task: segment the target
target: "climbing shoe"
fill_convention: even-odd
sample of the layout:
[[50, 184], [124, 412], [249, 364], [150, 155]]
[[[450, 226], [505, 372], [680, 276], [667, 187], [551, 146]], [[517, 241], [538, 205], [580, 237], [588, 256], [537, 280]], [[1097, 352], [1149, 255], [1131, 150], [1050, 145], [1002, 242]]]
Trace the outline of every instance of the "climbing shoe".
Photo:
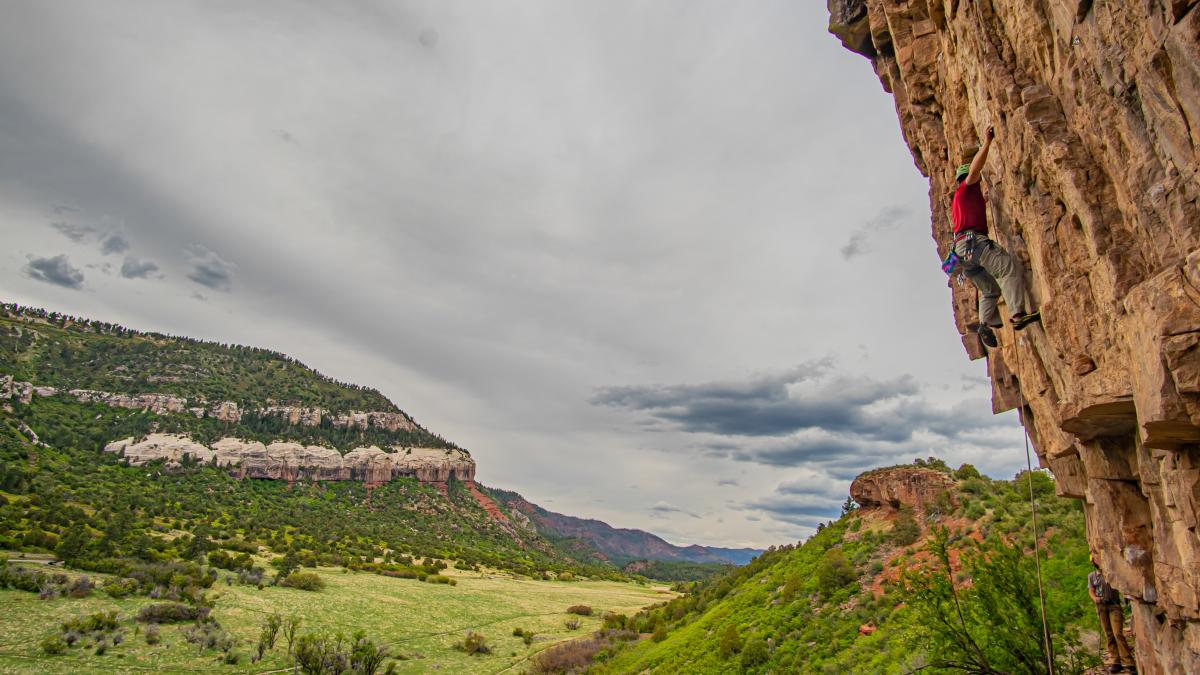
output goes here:
[[980, 324], [978, 328], [978, 335], [981, 343], [988, 349], [995, 349], [998, 345], [998, 339], [993, 329], [985, 324]]
[[1026, 327], [1032, 323], [1041, 321], [1040, 310], [1034, 311], [1029, 313], [1024, 313], [1016, 315], [1012, 318], [1013, 329], [1017, 331], [1023, 330]]

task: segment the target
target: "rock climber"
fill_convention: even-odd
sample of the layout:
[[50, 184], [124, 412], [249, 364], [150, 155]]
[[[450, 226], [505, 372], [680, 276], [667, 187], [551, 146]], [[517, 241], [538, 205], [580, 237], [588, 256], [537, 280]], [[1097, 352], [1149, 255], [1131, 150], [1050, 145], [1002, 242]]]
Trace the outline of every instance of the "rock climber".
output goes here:
[[1119, 593], [1106, 582], [1096, 561], [1092, 558], [1094, 569], [1088, 576], [1088, 592], [1095, 605], [1102, 631], [1106, 640], [1110, 673], [1127, 672], [1136, 672], [1136, 666], [1124, 636], [1124, 617]]
[[964, 273], [980, 291], [978, 306], [980, 339], [989, 348], [997, 346], [997, 339], [993, 329], [1002, 327], [997, 306], [998, 300], [1002, 295], [1010, 313], [1014, 330], [1022, 330], [1031, 323], [1040, 320], [1040, 312], [1033, 308], [1026, 289], [1023, 263], [988, 237], [985, 200], [980, 183], [982, 171], [995, 135], [994, 129], [989, 126], [984, 142], [970, 163], [957, 167], [955, 178], [957, 184], [952, 203], [953, 235], [953, 251], [964, 264]]

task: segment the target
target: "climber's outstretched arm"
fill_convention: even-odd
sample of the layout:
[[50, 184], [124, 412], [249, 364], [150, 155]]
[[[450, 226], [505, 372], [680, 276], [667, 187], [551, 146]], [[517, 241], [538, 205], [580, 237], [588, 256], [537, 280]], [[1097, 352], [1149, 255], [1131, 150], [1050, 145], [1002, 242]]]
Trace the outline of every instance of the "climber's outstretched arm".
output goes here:
[[986, 161], [990, 147], [995, 135], [993, 126], [987, 129], [984, 143], [977, 153], [972, 162], [966, 180], [967, 184], [975, 184], [979, 182], [981, 178], [981, 173]]

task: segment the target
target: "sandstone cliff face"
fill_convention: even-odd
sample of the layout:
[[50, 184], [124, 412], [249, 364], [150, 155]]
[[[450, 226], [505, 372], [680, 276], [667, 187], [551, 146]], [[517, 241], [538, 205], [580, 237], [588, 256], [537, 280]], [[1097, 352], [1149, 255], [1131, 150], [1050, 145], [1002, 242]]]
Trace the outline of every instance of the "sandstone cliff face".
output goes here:
[[[998, 134], [984, 177], [994, 237], [1029, 264], [1032, 288], [1042, 308], [1044, 323], [1019, 334], [1003, 330], [1000, 349], [988, 355], [995, 411], [1020, 408], [1042, 464], [1054, 471], [1061, 492], [1086, 501], [1089, 540], [1109, 580], [1132, 599], [1138, 658], [1143, 673], [1200, 672], [1200, 296], [1200, 223], [1197, 144], [1200, 140], [1200, 11], [1195, 0], [1094, 3], [1090, 0], [829, 0], [830, 28], [847, 47], [869, 58], [885, 89], [893, 94], [905, 138], [920, 170], [929, 177], [933, 233], [940, 256], [948, 250], [953, 166], [969, 159], [989, 124]], [[951, 283], [953, 310], [970, 357], [984, 356], [966, 326], [976, 320], [972, 287]]]
[[939, 495], [950, 490], [955, 484], [954, 479], [942, 472], [932, 469], [913, 467], [900, 467], [864, 473], [855, 478], [850, 487], [850, 497], [863, 508], [885, 508], [897, 509], [902, 505], [907, 505], [919, 512], [924, 512], [930, 505], [934, 504]]
[[388, 452], [374, 446], [354, 449], [343, 455], [335, 449], [282, 441], [269, 444], [226, 437], [207, 447], [184, 436], [168, 434], [151, 434], [143, 439], [128, 438], [107, 444], [104, 451], [121, 454], [130, 464], [135, 466], [162, 459], [169, 464], [180, 464], [187, 455], [199, 463], [215, 462], [217, 466], [227, 467], [236, 477], [297, 481], [361, 481], [369, 485], [380, 485], [400, 476], [412, 476], [425, 483], [444, 483], [452, 479], [468, 482], [474, 479], [475, 463], [464, 451], [432, 448], [393, 448]]

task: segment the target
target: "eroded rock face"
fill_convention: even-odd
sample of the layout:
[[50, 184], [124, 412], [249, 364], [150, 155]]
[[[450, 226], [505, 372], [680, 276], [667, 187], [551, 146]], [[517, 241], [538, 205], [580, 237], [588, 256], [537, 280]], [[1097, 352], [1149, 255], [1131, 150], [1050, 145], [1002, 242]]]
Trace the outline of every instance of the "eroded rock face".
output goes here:
[[68, 393], [79, 401], [85, 403], [100, 403], [113, 407], [133, 409], [144, 409], [158, 414], [181, 413], [185, 411], [187, 406], [187, 399], [166, 394], [149, 393], [143, 394], [121, 394], [99, 391], [80, 389], [72, 389]]
[[29, 404], [35, 392], [35, 388], [32, 383], [14, 380], [13, 376], [0, 376], [0, 400], [8, 401], [14, 399], [23, 404]]
[[[1042, 309], [1044, 323], [1017, 334], [1001, 331], [1001, 348], [988, 355], [995, 411], [1020, 408], [1042, 464], [1054, 471], [1061, 493], [1085, 500], [1089, 541], [1110, 581], [1133, 600], [1139, 664], [1143, 673], [1200, 672], [1200, 539], [1196, 536], [1200, 491], [1200, 219], [1197, 144], [1200, 140], [1200, 15], [1196, 0], [1094, 3], [1015, 0], [830, 0], [831, 29], [847, 46], [869, 58], [885, 89], [893, 94], [902, 129], [918, 168], [929, 177], [933, 235], [942, 256], [951, 244], [949, 217], [954, 165], [970, 160], [988, 125], [996, 128], [997, 138], [983, 176], [993, 237], [1028, 263], [1032, 289]], [[971, 284], [951, 284], [952, 307], [969, 356], [984, 356], [966, 326], [977, 320]]]
[[184, 436], [169, 434], [151, 434], [141, 440], [129, 438], [109, 443], [104, 451], [120, 454], [134, 466], [162, 459], [171, 464], [180, 464], [186, 454], [200, 463], [215, 462], [218, 466], [227, 467], [236, 477], [296, 481], [336, 481], [357, 480], [376, 487], [399, 476], [412, 476], [426, 483], [444, 483], [452, 479], [467, 482], [474, 480], [475, 462], [464, 451], [430, 448], [395, 448], [385, 451], [375, 446], [354, 449], [343, 455], [333, 448], [279, 441], [269, 444], [226, 437], [207, 447]]
[[938, 470], [916, 467], [899, 467], [864, 473], [855, 478], [850, 487], [850, 496], [856, 503], [865, 508], [886, 508], [897, 509], [902, 505], [907, 505], [922, 513], [938, 499], [939, 494], [947, 493], [955, 482], [950, 476]]
[[[114, 407], [149, 410], [157, 414], [188, 413], [200, 418], [207, 417], [234, 424], [240, 422], [245, 413], [236, 402], [224, 401], [209, 404], [203, 400], [193, 401], [190, 406], [187, 398], [158, 393], [126, 394], [83, 389], [70, 389], [67, 394], [84, 403], [100, 403]], [[272, 405], [255, 411], [261, 414], [282, 416], [293, 426], [319, 426], [326, 417], [335, 428], [380, 429], [390, 432], [418, 430], [416, 423], [403, 412], [375, 411], [356, 411], [332, 415], [325, 409], [278, 405]], [[0, 400], [15, 399], [24, 404], [29, 404], [33, 396], [49, 397], [63, 393], [54, 387], [35, 385], [29, 382], [16, 381], [10, 376], [2, 376], [0, 380]]]

